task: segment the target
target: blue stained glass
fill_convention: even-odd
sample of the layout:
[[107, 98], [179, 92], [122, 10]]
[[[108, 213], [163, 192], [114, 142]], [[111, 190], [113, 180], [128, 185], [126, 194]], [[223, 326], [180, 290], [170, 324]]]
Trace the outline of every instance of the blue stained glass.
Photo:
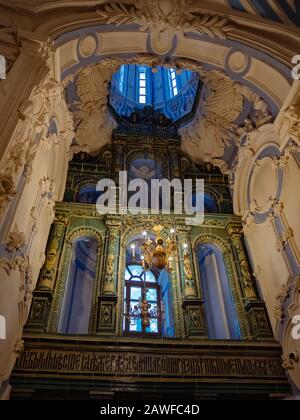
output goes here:
[[124, 81], [125, 71], [125, 67], [123, 64], [120, 69], [119, 76], [119, 89], [123, 94], [124, 86]]
[[138, 277], [142, 275], [140, 274], [142, 274], [144, 270], [142, 266], [140, 265], [131, 265], [128, 267], [130, 271], [132, 274], [132, 276], [136, 276]]
[[150, 324], [147, 328], [146, 326], [146, 332], [149, 333], [158, 333], [158, 321], [155, 317], [154, 319], [150, 319]]
[[[199, 78], [196, 73], [183, 70], [179, 73], [174, 69], [158, 66], [156, 73], [152, 73], [150, 67], [134, 65], [124, 65], [118, 72], [112, 81], [110, 91], [110, 104], [119, 115], [129, 117], [136, 108], [140, 109], [144, 109], [145, 105], [153, 107], [156, 111], [161, 113], [173, 121], [178, 121], [185, 116], [190, 116], [193, 112], [193, 106], [197, 97], [197, 92], [199, 85]], [[175, 106], [171, 103], [175, 101]]]
[[129, 329], [131, 331], [138, 332], [142, 332], [142, 320], [139, 318], [130, 318], [130, 322]]
[[137, 316], [138, 316], [142, 315], [139, 313], [141, 312], [140, 309], [134, 307], [138, 306], [139, 302], [140, 301], [131, 301], [130, 304], [130, 310], [135, 312], [136, 317]]
[[130, 279], [131, 275], [127, 268], [126, 267], [125, 274], [125, 279], [126, 281]]
[[149, 282], [155, 283], [156, 281], [156, 279], [154, 275], [151, 271], [147, 271], [146, 274], [146, 281]]
[[152, 312], [152, 316], [157, 316], [158, 312], [158, 307], [157, 303], [151, 303], [149, 310], [149, 312]]
[[157, 302], [157, 290], [155, 289], [148, 289], [146, 295], [146, 300], [150, 302]]
[[137, 302], [140, 298], [141, 300], [141, 292], [142, 292], [141, 288], [133, 287], [130, 289], [130, 299], [133, 300], [137, 300]]

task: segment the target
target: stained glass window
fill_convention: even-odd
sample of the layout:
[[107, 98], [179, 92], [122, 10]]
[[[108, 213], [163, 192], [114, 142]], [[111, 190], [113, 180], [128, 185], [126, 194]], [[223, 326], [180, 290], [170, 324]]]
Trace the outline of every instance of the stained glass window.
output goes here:
[[178, 93], [177, 78], [175, 69], [170, 68], [169, 73], [171, 84], [171, 97], [176, 96]]
[[144, 67], [139, 67], [139, 103], [142, 104], [146, 104], [146, 68]]
[[122, 65], [119, 72], [119, 89], [123, 94], [124, 92], [124, 88], [125, 72], [125, 67], [126, 66]]
[[156, 66], [155, 68], [145, 65], [131, 64], [127, 64], [120, 67], [120, 69], [113, 75], [110, 87], [109, 103], [113, 110], [120, 116], [130, 117], [137, 110], [142, 110], [147, 106], [153, 108], [155, 112], [163, 114], [169, 119], [174, 122], [180, 121], [184, 118], [186, 125], [186, 118], [193, 119], [194, 115], [195, 102], [201, 97], [197, 92], [201, 89], [202, 84], [197, 73], [182, 69], [178, 72], [177, 68], [168, 68], [165, 66]]
[[[161, 315], [160, 310], [161, 300], [160, 287], [157, 283], [155, 275], [152, 271], [145, 271], [142, 265], [135, 264], [131, 264], [126, 267], [125, 272], [124, 303], [124, 317], [123, 326], [124, 334], [137, 335], [143, 336], [152, 335], [160, 336], [161, 332]], [[144, 312], [142, 309], [142, 305], [144, 305]], [[146, 317], [145, 314], [145, 307], [146, 309]]]

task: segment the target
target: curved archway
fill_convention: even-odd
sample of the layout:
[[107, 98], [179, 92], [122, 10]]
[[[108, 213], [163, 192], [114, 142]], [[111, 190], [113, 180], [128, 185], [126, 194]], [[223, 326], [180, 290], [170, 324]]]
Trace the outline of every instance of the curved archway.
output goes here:
[[97, 251], [98, 243], [94, 238], [88, 237], [79, 237], [73, 242], [71, 259], [67, 276], [64, 296], [60, 316], [58, 327], [58, 333], [63, 334], [75, 334], [77, 335], [88, 334], [89, 330], [91, 312], [94, 286], [94, 282], [96, 277]]
[[240, 339], [241, 335], [233, 299], [231, 293], [228, 280], [224, 262], [222, 254], [219, 248], [211, 244], [200, 244], [196, 250], [198, 258], [200, 277], [203, 292], [205, 309], [208, 328], [208, 336], [212, 339]]

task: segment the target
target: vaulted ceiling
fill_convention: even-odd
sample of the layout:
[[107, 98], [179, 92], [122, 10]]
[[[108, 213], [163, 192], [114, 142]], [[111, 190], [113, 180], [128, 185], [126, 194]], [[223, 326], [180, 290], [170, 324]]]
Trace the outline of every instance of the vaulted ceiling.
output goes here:
[[285, 101], [293, 81], [291, 75], [292, 57], [300, 52], [300, 0], [113, 0], [0, 0], [0, 39], [5, 32], [18, 40], [22, 34], [43, 42], [46, 49], [50, 45], [55, 52], [56, 66], [65, 87], [76, 122], [76, 146], [81, 150], [97, 149], [108, 142], [115, 124], [107, 112], [107, 88], [114, 72], [123, 64], [147, 64], [151, 67], [173, 64], [183, 69], [189, 69], [197, 72], [205, 87], [204, 102], [191, 125], [181, 132], [183, 149], [192, 156], [195, 161], [210, 161], [225, 172], [229, 170], [244, 134], [274, 120]]

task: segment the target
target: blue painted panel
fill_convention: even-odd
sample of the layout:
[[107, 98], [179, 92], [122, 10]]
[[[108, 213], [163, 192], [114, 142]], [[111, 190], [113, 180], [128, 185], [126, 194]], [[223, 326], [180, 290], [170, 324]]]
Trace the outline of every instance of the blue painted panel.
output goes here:
[[275, 12], [268, 2], [268, 0], [250, 0], [250, 2], [256, 9], [261, 15], [262, 17], [273, 20], [273, 21], [282, 22], [281, 20]]
[[285, 13], [296, 25], [300, 26], [300, 1], [298, 0], [295, 1], [296, 13], [295, 11], [287, 2], [286, 0], [277, 0], [278, 3]]
[[242, 11], [246, 11], [239, 0], [229, 0], [230, 5], [233, 9]]

